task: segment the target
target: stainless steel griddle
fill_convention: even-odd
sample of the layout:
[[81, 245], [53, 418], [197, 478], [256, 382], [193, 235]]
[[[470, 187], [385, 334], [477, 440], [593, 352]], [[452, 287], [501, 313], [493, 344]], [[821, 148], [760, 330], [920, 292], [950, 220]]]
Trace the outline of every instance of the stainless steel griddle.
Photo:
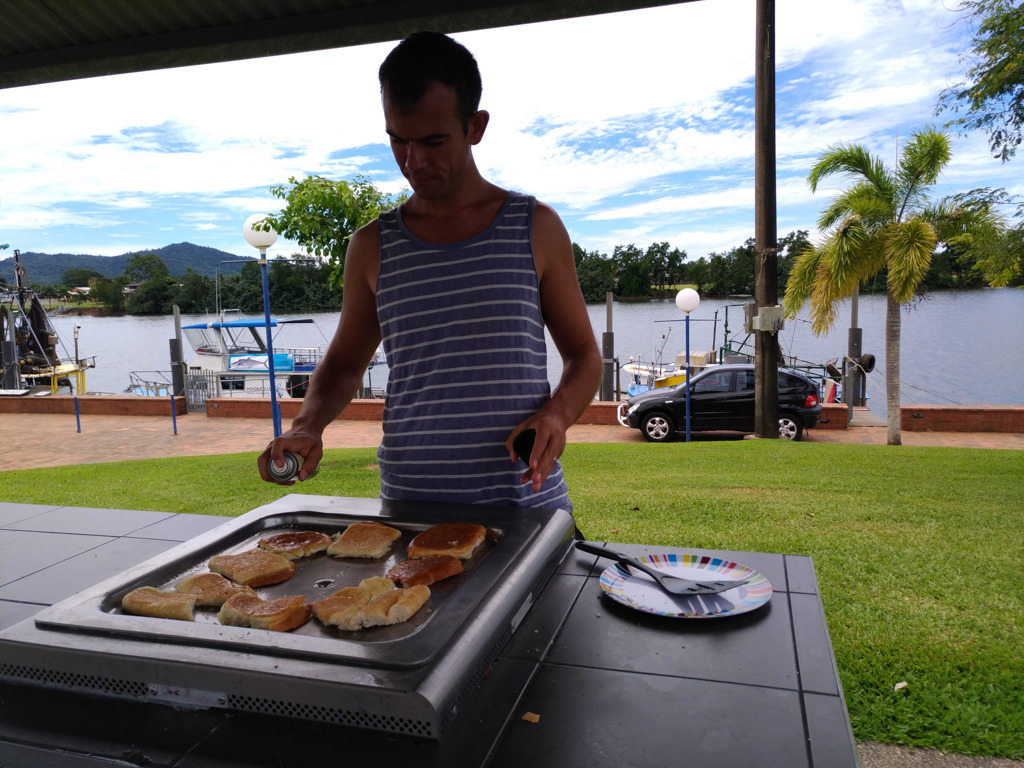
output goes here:
[[[183, 706], [253, 711], [341, 724], [434, 739], [440, 738], [570, 547], [574, 526], [571, 515], [561, 510], [457, 505], [391, 504], [377, 500], [293, 495], [252, 511], [41, 612], [0, 634], [0, 676], [32, 683]], [[285, 633], [220, 625], [214, 609], [197, 608], [195, 623], [127, 615], [119, 608], [123, 595], [144, 585], [168, 589], [186, 575], [204, 571], [212, 555], [240, 552], [255, 547], [259, 539], [276, 533], [308, 529], [333, 534], [360, 520], [377, 520], [404, 533], [386, 557], [376, 561], [329, 557], [323, 553], [296, 561], [296, 576], [284, 583], [256, 589], [263, 599], [302, 594], [308, 603], [370, 576], [380, 576], [406, 557], [406, 545], [418, 532], [440, 522], [476, 522], [487, 526], [488, 538], [459, 576], [431, 586], [431, 599], [408, 623], [353, 632], [326, 627], [313, 618], [301, 628]]]

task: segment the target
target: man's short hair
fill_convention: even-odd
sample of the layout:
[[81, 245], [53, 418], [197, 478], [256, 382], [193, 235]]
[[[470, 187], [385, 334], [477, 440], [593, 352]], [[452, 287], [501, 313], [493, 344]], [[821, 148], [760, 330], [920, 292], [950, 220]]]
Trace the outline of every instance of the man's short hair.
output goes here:
[[462, 45], [444, 34], [424, 31], [415, 33], [407, 37], [392, 50], [379, 68], [379, 78], [382, 95], [400, 111], [412, 111], [434, 81], [454, 89], [457, 99], [457, 107], [464, 131], [468, 131], [470, 119], [478, 110], [483, 87], [477, 63], [471, 52]]

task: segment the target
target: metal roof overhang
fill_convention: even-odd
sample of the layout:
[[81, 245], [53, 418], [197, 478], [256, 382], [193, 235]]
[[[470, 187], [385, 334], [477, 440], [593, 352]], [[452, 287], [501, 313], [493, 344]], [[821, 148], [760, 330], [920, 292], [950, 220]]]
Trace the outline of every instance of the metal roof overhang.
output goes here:
[[397, 40], [414, 31], [426, 29], [452, 33], [668, 5], [692, 0], [245, 0], [0, 0], [0, 89], [99, 76], [244, 59]]

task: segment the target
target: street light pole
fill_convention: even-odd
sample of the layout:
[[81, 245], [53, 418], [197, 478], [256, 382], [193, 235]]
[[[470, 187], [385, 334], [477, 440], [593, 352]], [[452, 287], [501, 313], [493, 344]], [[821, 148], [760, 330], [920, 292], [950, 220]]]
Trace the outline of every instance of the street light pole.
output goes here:
[[691, 400], [692, 390], [690, 382], [690, 313], [698, 307], [700, 300], [699, 294], [693, 288], [684, 288], [678, 292], [675, 300], [677, 306], [685, 315], [685, 340], [686, 374], [685, 385], [687, 389], [686, 394], [686, 442], [690, 442], [691, 406]]
[[267, 259], [266, 250], [276, 242], [277, 234], [273, 229], [264, 230], [260, 229], [254, 229], [254, 225], [260, 223], [266, 217], [261, 214], [255, 214], [247, 219], [243, 229], [243, 233], [248, 243], [260, 251], [260, 258], [259, 263], [261, 268], [267, 354], [274, 436], [279, 437], [282, 432], [281, 418], [279, 404], [277, 400], [274, 358], [272, 340]]

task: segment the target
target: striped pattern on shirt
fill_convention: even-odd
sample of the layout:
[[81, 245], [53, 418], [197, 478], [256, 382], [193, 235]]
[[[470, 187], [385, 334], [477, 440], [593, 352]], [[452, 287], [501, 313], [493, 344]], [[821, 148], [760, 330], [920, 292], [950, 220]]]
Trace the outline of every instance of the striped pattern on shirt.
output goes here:
[[489, 229], [468, 240], [450, 244], [430, 244], [418, 239], [404, 227], [399, 208], [380, 215], [381, 261], [376, 293], [376, 305], [390, 374], [386, 392], [383, 439], [378, 452], [382, 498], [392, 499], [571, 508], [561, 465], [557, 463], [539, 493], [519, 481], [526, 465], [510, 462], [504, 443], [514, 427], [539, 409], [549, 397], [544, 326], [540, 310], [538, 279], [532, 248], [534, 198], [510, 192], [501, 210]]

